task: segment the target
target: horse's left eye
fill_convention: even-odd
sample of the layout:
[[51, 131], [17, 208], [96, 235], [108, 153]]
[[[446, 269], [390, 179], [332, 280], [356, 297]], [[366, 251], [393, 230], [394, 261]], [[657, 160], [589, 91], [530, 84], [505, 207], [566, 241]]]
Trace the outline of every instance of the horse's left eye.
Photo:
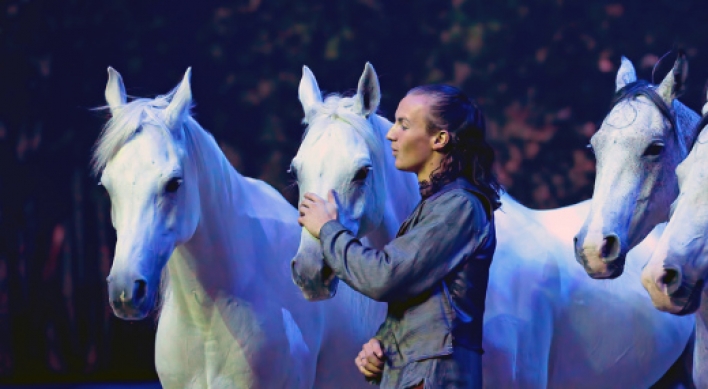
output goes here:
[[364, 181], [368, 176], [371, 169], [371, 167], [370, 166], [366, 166], [360, 169], [359, 169], [353, 179], [353, 182], [362, 181]]
[[297, 171], [295, 167], [291, 165], [287, 171], [287, 173], [291, 174], [291, 175], [296, 181], [298, 180], [298, 176]]
[[664, 148], [664, 144], [659, 142], [655, 142], [651, 144], [645, 149], [643, 156], [655, 156], [660, 155]]
[[168, 193], [174, 193], [178, 190], [182, 183], [182, 179], [177, 177], [174, 177], [169, 180], [165, 186], [165, 192]]

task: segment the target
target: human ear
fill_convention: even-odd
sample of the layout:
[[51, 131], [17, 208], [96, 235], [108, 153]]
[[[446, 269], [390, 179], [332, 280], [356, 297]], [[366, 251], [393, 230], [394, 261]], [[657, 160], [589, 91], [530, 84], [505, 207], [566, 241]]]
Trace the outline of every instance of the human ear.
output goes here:
[[444, 130], [440, 130], [433, 136], [433, 140], [432, 147], [434, 151], [440, 151], [446, 147], [450, 140], [450, 135], [448, 131]]

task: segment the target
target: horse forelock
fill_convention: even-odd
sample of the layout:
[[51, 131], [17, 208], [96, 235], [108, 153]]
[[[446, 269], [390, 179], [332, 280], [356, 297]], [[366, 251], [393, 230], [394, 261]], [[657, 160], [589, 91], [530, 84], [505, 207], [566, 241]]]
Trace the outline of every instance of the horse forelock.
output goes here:
[[303, 138], [302, 146], [306, 145], [308, 136], [312, 137], [316, 139], [335, 124], [343, 123], [349, 126], [337, 126], [352, 128], [356, 134], [362, 137], [371, 154], [375, 170], [383, 170], [385, 161], [384, 154], [384, 144], [379, 127], [379, 122], [374, 119], [378, 116], [372, 114], [368, 118], [356, 113], [351, 109], [356, 105], [353, 97], [342, 97], [341, 95], [333, 94], [326, 97], [322, 103], [316, 104], [306, 113], [303, 123], [307, 125]]
[[687, 154], [689, 149], [685, 139], [685, 129], [679, 126], [677, 120], [677, 113], [673, 106], [667, 104], [655, 90], [657, 86], [650, 83], [644, 80], [639, 80], [626, 85], [615, 93], [611, 103], [610, 112], [621, 103], [632, 101], [641, 96], [646, 97], [659, 111], [663, 118], [669, 122], [669, 129], [674, 135], [684, 158]]
[[[104, 126], [94, 147], [91, 165], [92, 171], [95, 175], [99, 174], [124, 145], [131, 139], [144, 124], [152, 124], [164, 130], [166, 135], [171, 136], [170, 132], [165, 123], [164, 116], [164, 111], [169, 105], [177, 89], [176, 88], [166, 94], [152, 98], [138, 98], [112, 111], [112, 116]], [[98, 107], [98, 110], [109, 110], [109, 106]], [[191, 113], [186, 111], [184, 118], [191, 118]]]

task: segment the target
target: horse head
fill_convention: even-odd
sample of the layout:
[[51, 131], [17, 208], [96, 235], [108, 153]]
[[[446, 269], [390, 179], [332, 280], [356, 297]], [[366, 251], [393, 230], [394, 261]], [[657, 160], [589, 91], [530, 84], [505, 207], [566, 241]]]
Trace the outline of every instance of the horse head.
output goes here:
[[686, 156], [694, 137], [692, 130], [698, 116], [676, 100], [687, 75], [686, 59], [680, 54], [672, 69], [658, 86], [637, 80], [634, 68], [628, 59], [624, 58], [616, 78], [616, 94], [611, 110], [590, 142], [597, 160], [596, 177], [590, 211], [584, 224], [575, 238], [575, 251], [577, 260], [592, 278], [615, 278], [622, 274], [627, 252], [645, 238], [657, 224], [667, 220], [670, 206], [678, 193], [678, 186], [674, 172], [677, 166]]
[[112, 116], [95, 147], [94, 168], [100, 175], [100, 183], [107, 191], [111, 200], [111, 219], [117, 235], [114, 259], [108, 280], [110, 304], [117, 316], [126, 319], [143, 319], [154, 305], [159, 288], [162, 271], [176, 246], [190, 239], [196, 228], [199, 218], [199, 197], [196, 168], [187, 155], [185, 123], [188, 119], [191, 102], [190, 77], [191, 71], [188, 69], [180, 85], [169, 94], [152, 99], [138, 99], [128, 102], [121, 76], [114, 69], [108, 68], [109, 78], [106, 88], [105, 96]]

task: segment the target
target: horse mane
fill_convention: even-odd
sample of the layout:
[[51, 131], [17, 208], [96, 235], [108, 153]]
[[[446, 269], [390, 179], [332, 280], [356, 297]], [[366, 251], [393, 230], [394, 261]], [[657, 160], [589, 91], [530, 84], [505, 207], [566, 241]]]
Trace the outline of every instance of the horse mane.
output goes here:
[[[339, 122], [343, 122], [350, 125], [365, 141], [367, 147], [371, 150], [373, 162], [376, 166], [384, 166], [384, 147], [383, 140], [379, 135], [378, 126], [374, 119], [377, 115], [370, 115], [366, 117], [356, 113], [352, 109], [355, 105], [355, 99], [352, 97], [345, 97], [339, 94], [330, 94], [325, 98], [323, 102], [314, 105], [305, 115], [303, 122], [307, 127], [303, 135], [303, 142], [309, 133], [315, 132], [319, 133], [313, 135], [317, 138], [331, 125]], [[369, 131], [369, 126], [375, 131]]]
[[[164, 109], [168, 106], [176, 92], [177, 88], [164, 95], [160, 95], [154, 98], [137, 98], [113, 110], [112, 115], [103, 128], [95, 145], [91, 162], [92, 171], [96, 176], [104, 169], [106, 165], [118, 152], [141, 128], [141, 124], [146, 122], [151, 123], [164, 130], [166, 135], [169, 135], [169, 130], [164, 124]], [[97, 107], [97, 110], [110, 110], [107, 106]], [[188, 111], [185, 116], [192, 116]]]

